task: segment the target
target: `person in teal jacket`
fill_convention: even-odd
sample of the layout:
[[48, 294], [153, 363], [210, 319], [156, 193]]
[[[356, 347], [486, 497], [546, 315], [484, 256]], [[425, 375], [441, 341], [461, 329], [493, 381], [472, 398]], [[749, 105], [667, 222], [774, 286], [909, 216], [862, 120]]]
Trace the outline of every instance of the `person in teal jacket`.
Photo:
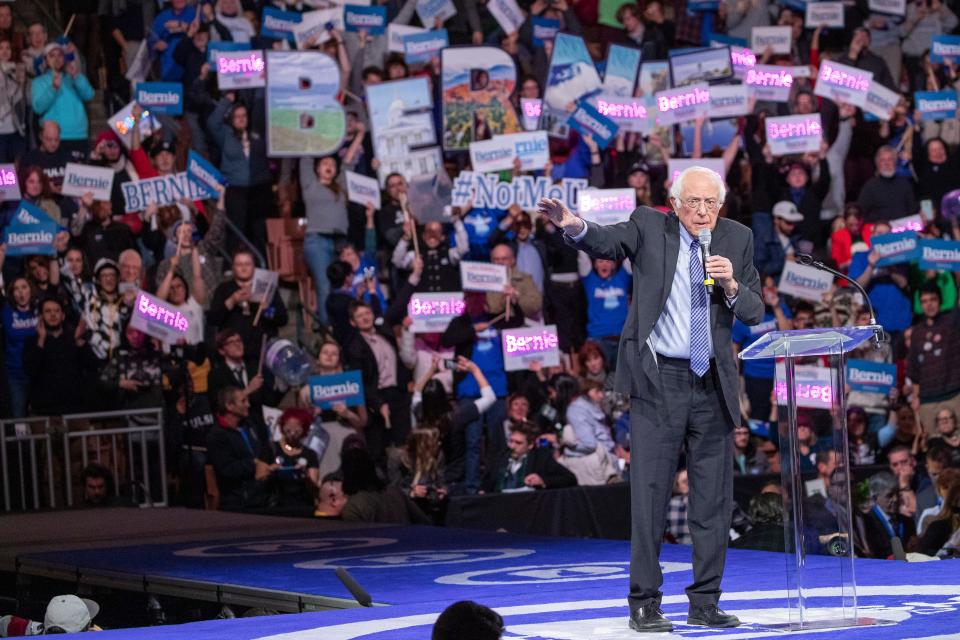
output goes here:
[[79, 63], [77, 58], [65, 63], [64, 46], [58, 43], [51, 43], [44, 48], [44, 55], [48, 68], [45, 73], [34, 79], [32, 86], [32, 109], [41, 117], [41, 123], [50, 120], [56, 121], [61, 129], [61, 146], [69, 152], [77, 152], [85, 156], [89, 150], [88, 133], [88, 122], [84, 104], [94, 98], [94, 90], [88, 80], [79, 70]]

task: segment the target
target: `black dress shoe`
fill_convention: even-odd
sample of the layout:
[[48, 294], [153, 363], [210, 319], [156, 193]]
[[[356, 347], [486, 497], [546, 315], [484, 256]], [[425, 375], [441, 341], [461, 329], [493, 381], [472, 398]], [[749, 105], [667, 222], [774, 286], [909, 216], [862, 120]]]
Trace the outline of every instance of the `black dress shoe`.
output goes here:
[[691, 605], [688, 612], [687, 625], [705, 626], [715, 628], [730, 628], [739, 626], [741, 623], [737, 617], [723, 612], [720, 608], [715, 605], [705, 605], [696, 607]]
[[671, 632], [673, 629], [673, 624], [665, 617], [660, 609], [658, 604], [654, 602], [646, 605], [640, 609], [631, 613], [629, 621], [630, 629], [640, 632]]

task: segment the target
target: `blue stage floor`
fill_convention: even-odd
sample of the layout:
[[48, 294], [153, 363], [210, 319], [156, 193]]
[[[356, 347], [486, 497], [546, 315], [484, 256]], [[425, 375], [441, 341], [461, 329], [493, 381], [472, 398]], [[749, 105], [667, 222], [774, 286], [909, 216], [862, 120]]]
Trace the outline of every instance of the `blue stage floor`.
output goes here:
[[[504, 638], [535, 640], [610, 640], [643, 638], [626, 625], [629, 542], [543, 538], [452, 529], [399, 527], [354, 530], [297, 537], [283, 536], [240, 541], [218, 540], [170, 545], [161, 544], [29, 554], [23, 559], [38, 564], [137, 577], [145, 576], [259, 590], [347, 599], [351, 597], [334, 575], [334, 568], [344, 566], [381, 606], [107, 632], [103, 640], [189, 640], [223, 639], [330, 640], [358, 638], [365, 640], [428, 640], [435, 615], [452, 602], [466, 598], [490, 605], [503, 614], [508, 628]], [[960, 560], [912, 564], [864, 560], [855, 563], [862, 615], [895, 621], [895, 626], [793, 633], [789, 637], [858, 638], [929, 638], [960, 637]], [[739, 639], [781, 636], [761, 626], [785, 619], [785, 556], [771, 553], [731, 550], [728, 555], [721, 606], [746, 622], [740, 628], [720, 631], [684, 626], [687, 602], [682, 590], [692, 578], [689, 546], [664, 545], [662, 559], [665, 575], [663, 610], [677, 625], [674, 637]], [[812, 585], [810, 606], [834, 606], [836, 591], [828, 587], [839, 566], [835, 559], [817, 556], [810, 563], [821, 572], [820, 583]]]

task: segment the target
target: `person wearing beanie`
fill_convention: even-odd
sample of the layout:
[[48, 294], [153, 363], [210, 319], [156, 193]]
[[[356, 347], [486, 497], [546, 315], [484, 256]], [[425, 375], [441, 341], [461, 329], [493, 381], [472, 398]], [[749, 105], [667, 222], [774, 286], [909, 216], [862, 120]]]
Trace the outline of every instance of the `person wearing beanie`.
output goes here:
[[[90, 101], [94, 96], [94, 90], [87, 78], [80, 71], [79, 63], [72, 45], [65, 47], [58, 43], [49, 43], [44, 49], [44, 56], [48, 69], [33, 81], [31, 90], [33, 111], [40, 116], [41, 123], [51, 120], [58, 122], [61, 129], [61, 146], [70, 151], [77, 151], [85, 156], [88, 148], [88, 123], [84, 103]], [[67, 62], [67, 55], [74, 57]]]

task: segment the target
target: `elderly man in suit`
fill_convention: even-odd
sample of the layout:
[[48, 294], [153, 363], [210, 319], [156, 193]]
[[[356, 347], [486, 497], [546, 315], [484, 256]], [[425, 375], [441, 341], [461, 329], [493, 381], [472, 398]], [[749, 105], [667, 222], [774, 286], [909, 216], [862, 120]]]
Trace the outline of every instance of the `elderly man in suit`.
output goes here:
[[[662, 575], [658, 560], [671, 490], [681, 448], [686, 450], [690, 489], [688, 518], [693, 539], [694, 582], [685, 589], [690, 603], [687, 624], [731, 628], [740, 622], [717, 607], [732, 512], [733, 429], [740, 417], [736, 366], [730, 344], [734, 317], [751, 326], [762, 320], [764, 311], [759, 276], [753, 264], [752, 233], [746, 226], [717, 217], [727, 189], [718, 174], [703, 167], [692, 167], [681, 173], [671, 187], [672, 213], [666, 215], [647, 207], [639, 207], [626, 222], [605, 227], [581, 220], [555, 199], [541, 199], [538, 209], [565, 233], [567, 242], [595, 258], [631, 261], [633, 273], [632, 305], [620, 340], [615, 390], [631, 396], [631, 429], [632, 541], [629, 603], [631, 629], [644, 632], [672, 630], [672, 624], [660, 610]], [[704, 261], [699, 239], [701, 230], [712, 231], [711, 256]], [[708, 275], [717, 286], [708, 292]]]

